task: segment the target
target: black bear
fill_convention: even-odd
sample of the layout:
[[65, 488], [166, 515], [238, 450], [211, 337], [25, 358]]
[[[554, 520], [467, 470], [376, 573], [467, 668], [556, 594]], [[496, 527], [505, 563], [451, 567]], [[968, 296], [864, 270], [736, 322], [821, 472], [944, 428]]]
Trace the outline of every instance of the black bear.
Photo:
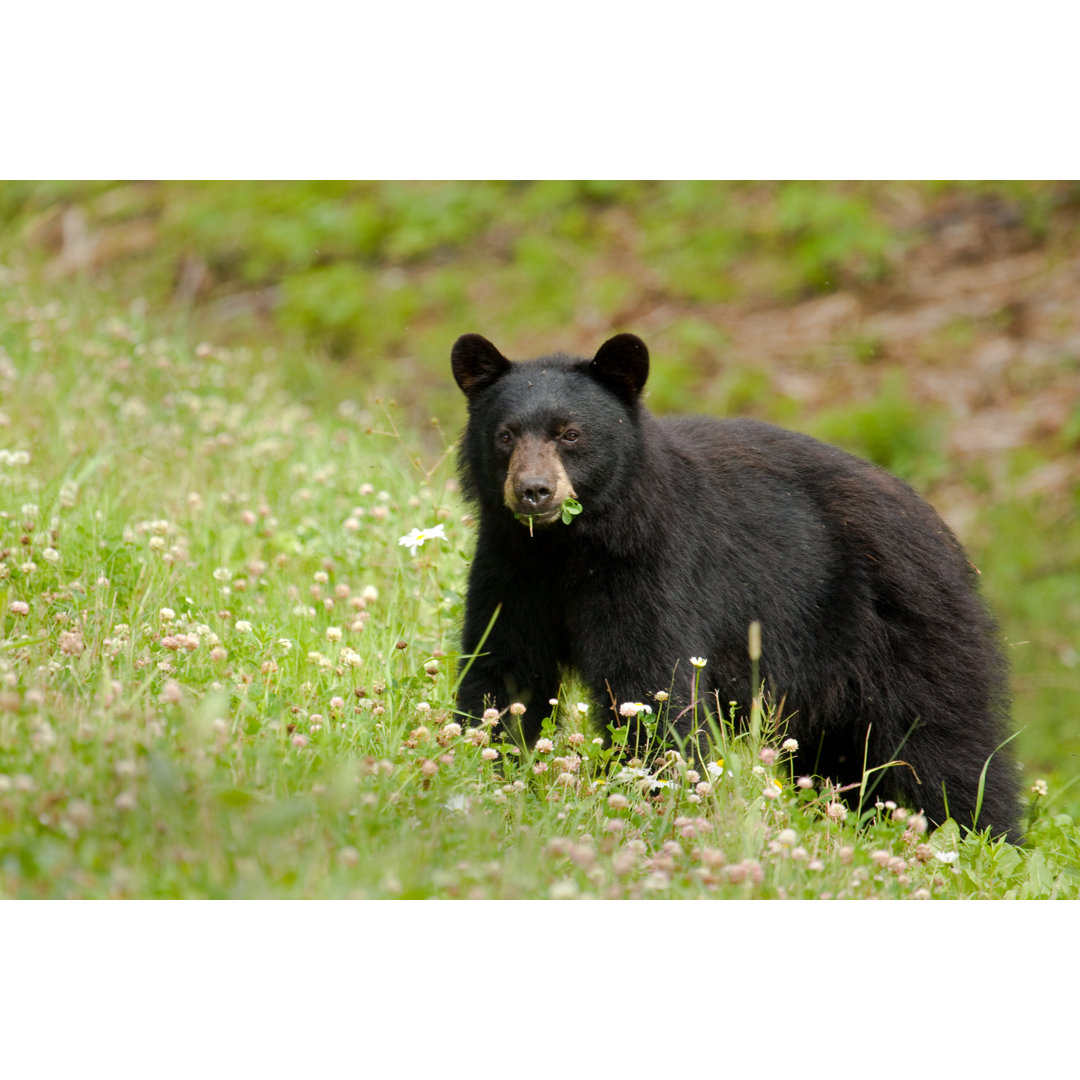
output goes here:
[[[1018, 840], [1017, 767], [1007, 746], [1007, 672], [993, 620], [975, 588], [975, 570], [946, 524], [906, 484], [877, 467], [809, 437], [748, 419], [656, 418], [641, 403], [650, 357], [641, 339], [624, 333], [607, 340], [591, 360], [558, 354], [512, 363], [481, 335], [459, 337], [452, 350], [452, 373], [467, 399], [468, 421], [460, 443], [459, 466], [465, 496], [478, 507], [478, 541], [469, 577], [457, 711], [472, 718], [518, 701], [527, 705], [521, 735], [534, 741], [565, 671], [576, 670], [599, 705], [649, 701], [666, 690], [668, 723], [681, 738], [690, 734], [695, 670], [700, 700], [726, 711], [734, 700], [745, 717], [752, 694], [747, 627], [756, 620], [762, 629], [761, 677], [788, 719], [786, 732], [798, 740], [796, 767], [843, 784], [858, 783], [864, 769], [898, 759], [906, 763], [878, 771], [875, 795], [924, 812], [937, 824], [949, 817]], [[985, 786], [977, 822], [978, 787], [986, 765]]]

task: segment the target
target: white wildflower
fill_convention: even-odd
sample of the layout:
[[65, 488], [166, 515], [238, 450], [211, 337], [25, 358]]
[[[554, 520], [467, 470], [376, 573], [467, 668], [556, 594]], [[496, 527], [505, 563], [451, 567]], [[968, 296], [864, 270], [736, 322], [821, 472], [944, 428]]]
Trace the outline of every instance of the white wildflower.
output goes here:
[[428, 529], [420, 529], [414, 528], [407, 534], [398, 539], [399, 545], [408, 547], [412, 556], [416, 555], [417, 551], [426, 541], [436, 539], [446, 540], [445, 526], [441, 523]]

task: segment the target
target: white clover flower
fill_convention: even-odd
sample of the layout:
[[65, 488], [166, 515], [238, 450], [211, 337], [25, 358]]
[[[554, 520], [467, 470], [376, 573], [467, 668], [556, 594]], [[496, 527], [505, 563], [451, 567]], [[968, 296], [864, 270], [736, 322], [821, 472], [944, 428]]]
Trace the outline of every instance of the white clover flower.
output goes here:
[[446, 540], [445, 526], [441, 523], [428, 529], [420, 529], [414, 528], [407, 534], [398, 539], [399, 545], [408, 547], [412, 556], [416, 555], [417, 551], [426, 541], [436, 539]]
[[1047, 780], [1039, 778], [1033, 783], [1030, 790], [1037, 796], [1046, 796], [1048, 792]]
[[343, 632], [341, 628], [336, 626], [331, 626], [326, 629], [325, 634], [326, 639], [331, 642], [337, 642], [341, 640], [343, 635]]
[[652, 710], [649, 705], [639, 702], [625, 702], [620, 705], [619, 710], [621, 716], [628, 717], [635, 717], [642, 713], [651, 714]]
[[799, 748], [799, 742], [794, 738], [787, 738], [782, 744], [782, 749], [789, 752], [796, 752]]
[[164, 685], [159, 699], [166, 704], [179, 704], [183, 699], [183, 694], [182, 689], [176, 681], [169, 679]]
[[251, 622], [247, 620], [238, 620], [235, 624], [235, 630], [239, 633], [249, 633], [252, 631], [253, 627]]

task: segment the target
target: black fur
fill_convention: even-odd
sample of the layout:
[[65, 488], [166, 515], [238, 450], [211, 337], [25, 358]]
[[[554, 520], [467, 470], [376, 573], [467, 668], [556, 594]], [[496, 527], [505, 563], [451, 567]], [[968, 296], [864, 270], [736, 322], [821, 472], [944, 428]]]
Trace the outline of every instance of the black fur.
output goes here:
[[[868, 767], [898, 758], [909, 764], [883, 770], [874, 797], [893, 799], [940, 822], [948, 811], [957, 821], [1017, 837], [1017, 771], [1009, 748], [996, 750], [1007, 734], [1007, 675], [993, 620], [976, 592], [975, 572], [958, 542], [936, 513], [899, 479], [836, 448], [769, 425], [744, 419], [656, 418], [639, 401], [649, 364], [645, 345], [629, 334], [613, 338], [590, 360], [557, 355], [512, 364], [479, 335], [467, 335], [454, 346], [453, 371], [468, 400], [469, 420], [461, 441], [459, 466], [465, 494], [479, 507], [479, 536], [469, 581], [462, 652], [473, 654], [498, 605], [502, 609], [459, 691], [458, 709], [477, 718], [486, 705], [528, 704], [523, 735], [534, 740], [565, 669], [578, 671], [600, 708], [670, 690], [669, 718], [676, 718], [692, 698], [691, 656], [707, 657], [699, 691], [707, 702], [738, 701], [745, 717], [751, 693], [746, 631], [752, 619], [762, 624], [761, 672], [799, 744], [796, 767], [845, 783], [859, 782], [869, 727]], [[530, 531], [506, 504], [508, 458], [523, 437], [552, 446], [584, 510], [568, 525], [557, 522]], [[973, 821], [980, 773], [990, 755], [980, 816]], [[691, 721], [684, 715], [675, 730], [686, 736]]]

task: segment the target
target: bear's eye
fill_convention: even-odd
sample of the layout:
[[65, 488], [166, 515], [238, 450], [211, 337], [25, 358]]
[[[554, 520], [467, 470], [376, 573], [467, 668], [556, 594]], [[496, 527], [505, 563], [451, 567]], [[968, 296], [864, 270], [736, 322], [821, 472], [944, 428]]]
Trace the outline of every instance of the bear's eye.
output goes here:
[[504, 429], [497, 432], [496, 437], [497, 442], [501, 445], [506, 446], [510, 444], [512, 440], [512, 433], [508, 430]]
[[568, 443], [575, 443], [580, 437], [580, 433], [577, 429], [570, 428], [563, 431], [560, 437], [563, 442]]

